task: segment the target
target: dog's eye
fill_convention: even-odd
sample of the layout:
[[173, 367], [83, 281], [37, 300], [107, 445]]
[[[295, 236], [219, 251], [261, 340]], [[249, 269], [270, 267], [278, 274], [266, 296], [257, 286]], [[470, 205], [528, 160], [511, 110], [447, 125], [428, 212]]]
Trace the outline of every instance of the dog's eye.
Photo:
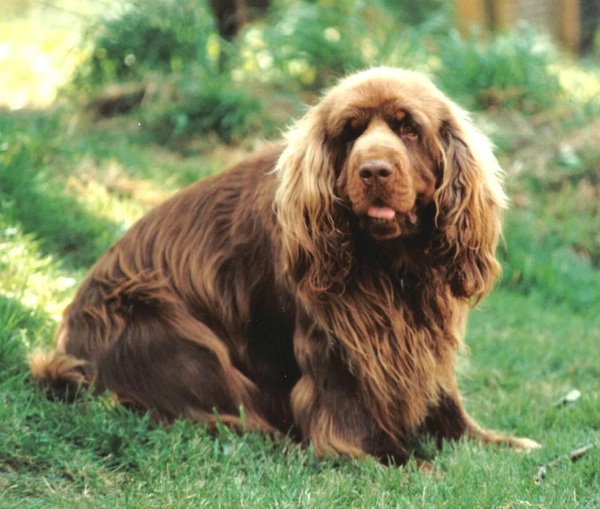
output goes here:
[[417, 128], [412, 122], [406, 121], [399, 126], [398, 132], [402, 136], [411, 139], [415, 139], [420, 135]]
[[418, 128], [409, 115], [403, 111], [399, 111], [394, 118], [391, 123], [391, 128], [400, 136], [404, 138], [410, 139], [414, 139], [418, 138], [419, 134]]
[[351, 119], [346, 122], [342, 131], [342, 135], [345, 141], [350, 142], [354, 141], [364, 132], [365, 128], [363, 124], [355, 119]]

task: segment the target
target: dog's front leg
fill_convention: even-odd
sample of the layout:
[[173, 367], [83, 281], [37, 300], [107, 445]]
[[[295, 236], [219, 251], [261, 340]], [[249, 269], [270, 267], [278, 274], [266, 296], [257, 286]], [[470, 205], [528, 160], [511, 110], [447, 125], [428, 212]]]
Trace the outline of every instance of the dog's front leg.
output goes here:
[[462, 403], [458, 389], [454, 380], [450, 388], [441, 396], [438, 406], [431, 412], [426, 421], [426, 429], [436, 440], [438, 446], [440, 448], [443, 440], [457, 440], [463, 436], [480, 441], [486, 444], [496, 444], [508, 446], [518, 451], [527, 451], [541, 447], [538, 443], [528, 438], [516, 437], [485, 429], [476, 422], [466, 411]]
[[295, 422], [305, 442], [312, 445], [317, 455], [334, 455], [338, 454], [356, 457], [372, 455], [384, 460], [392, 459], [398, 464], [404, 464], [408, 459], [408, 455], [378, 427], [374, 419], [365, 407], [358, 382], [340, 356], [338, 347], [324, 331], [304, 314], [299, 314], [294, 335], [294, 350], [302, 375], [292, 392], [291, 401]]

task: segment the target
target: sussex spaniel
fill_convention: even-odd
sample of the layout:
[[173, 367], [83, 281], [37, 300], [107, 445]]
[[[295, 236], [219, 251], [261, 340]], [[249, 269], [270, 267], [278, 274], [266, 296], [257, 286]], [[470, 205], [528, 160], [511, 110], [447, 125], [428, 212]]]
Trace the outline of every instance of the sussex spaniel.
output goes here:
[[98, 260], [65, 313], [53, 353], [31, 358], [32, 376], [53, 388], [74, 392], [81, 384], [99, 392], [108, 391], [121, 402], [168, 421], [183, 416], [212, 426], [219, 420], [231, 426], [285, 433], [312, 446], [318, 454], [373, 455], [402, 463], [408, 458], [413, 438], [429, 433], [438, 443], [465, 435], [522, 449], [538, 446], [532, 440], [503, 436], [480, 428], [464, 411], [455, 376], [455, 355], [461, 347], [468, 307], [488, 293], [500, 269], [495, 254], [505, 202], [498, 165], [487, 139], [471, 124], [467, 115], [417, 72], [378, 67], [343, 79], [293, 126], [282, 143], [264, 149], [225, 172], [199, 181], [148, 213]]

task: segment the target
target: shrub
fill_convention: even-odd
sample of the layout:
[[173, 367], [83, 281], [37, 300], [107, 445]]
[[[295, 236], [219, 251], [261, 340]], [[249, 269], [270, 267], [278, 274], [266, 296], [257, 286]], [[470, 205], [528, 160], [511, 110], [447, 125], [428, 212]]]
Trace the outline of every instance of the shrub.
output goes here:
[[533, 113], [553, 106], [561, 95], [561, 88], [558, 75], [551, 69], [555, 58], [551, 46], [540, 43], [531, 30], [524, 29], [483, 40], [474, 33], [465, 39], [455, 32], [438, 43], [441, 68], [437, 74], [439, 79], [440, 86], [453, 96], [461, 98], [467, 108], [488, 109], [498, 107], [506, 107], [518, 109], [527, 113]]
[[370, 32], [365, 14], [366, 6], [361, 2], [350, 2], [346, 0], [332, 0], [319, 2], [297, 1], [275, 11], [264, 33], [265, 42], [275, 67], [284, 79], [297, 81], [304, 88], [320, 88], [329, 83], [331, 76], [337, 76], [366, 65], [367, 61], [363, 52], [363, 37]]
[[81, 65], [75, 78], [76, 84], [92, 86], [114, 81], [135, 80], [143, 78], [147, 72], [161, 72], [166, 73], [179, 69], [187, 62], [193, 62], [216, 72], [218, 66], [219, 46], [210, 43], [216, 36], [213, 19], [204, 2], [193, 0], [155, 0], [151, 2], [140, 0], [122, 1], [119, 15], [103, 20], [90, 26], [85, 36], [90, 48], [89, 59]]
[[174, 143], [193, 134], [215, 133], [221, 140], [228, 142], [252, 134], [269, 132], [270, 123], [264, 119], [263, 102], [244, 86], [239, 86], [227, 76], [216, 78], [200, 74], [196, 76], [186, 73], [174, 79], [173, 93], [175, 97], [165, 96], [157, 99], [142, 112], [141, 116], [153, 139], [161, 143]]
[[241, 47], [244, 66], [259, 69], [263, 80], [265, 76], [273, 83], [282, 83], [289, 90], [299, 89], [316, 90], [331, 84], [334, 78], [361, 68], [377, 65], [396, 65], [406, 67], [424, 67], [427, 60], [422, 42], [424, 38], [447, 31], [449, 16], [449, 9], [446, 3], [436, 0], [428, 0], [423, 4], [430, 9], [427, 17], [421, 7], [415, 9], [414, 3], [406, 1], [377, 0], [372, 2], [345, 0], [295, 0], [281, 3], [273, 12], [263, 27], [254, 26], [245, 32]]
[[[221, 139], [227, 142], [257, 130], [265, 132], [259, 119], [262, 114], [262, 101], [248, 91], [249, 87], [237, 86], [230, 69], [241, 63], [233, 52], [234, 47], [217, 37], [212, 16], [205, 2], [196, 0], [159, 0], [152, 2], [133, 0], [121, 4], [120, 14], [92, 26], [86, 35], [91, 49], [88, 60], [83, 63], [73, 80], [78, 95], [82, 91], [90, 94], [85, 100], [102, 116], [96, 107], [105, 95], [106, 85], [116, 81], [134, 81], [142, 83], [143, 102], [138, 101], [134, 106], [142, 106], [140, 116], [149, 137], [162, 143], [173, 143], [191, 134], [204, 134], [213, 132]], [[119, 109], [109, 108], [108, 116], [132, 112], [134, 108]], [[232, 52], [230, 60], [223, 57]]]
[[234, 44], [219, 39], [207, 3], [201, 0], [162, 0], [146, 3], [141, 0], [131, 0], [122, 4], [121, 14], [94, 26], [87, 35], [92, 49], [89, 59], [79, 69], [75, 82], [81, 91], [116, 80], [135, 80], [151, 84], [150, 88], [160, 92], [144, 96], [142, 117], [146, 125], [156, 131], [152, 137], [162, 142], [172, 142], [188, 134], [213, 132], [226, 142], [255, 131], [270, 131], [270, 120], [260, 122], [267, 94], [252, 91], [252, 83], [270, 92], [278, 88], [292, 93], [304, 90], [318, 90], [330, 84], [334, 78], [356, 69], [382, 64], [417, 68], [436, 75], [440, 86], [470, 109], [508, 107], [532, 113], [552, 105], [561, 94], [559, 79], [552, 71], [554, 56], [550, 48], [539, 43], [530, 30], [484, 39], [476, 37], [462, 38], [456, 33], [448, 33], [450, 18], [447, 5], [437, 0], [425, 2], [433, 10], [428, 18], [421, 9], [411, 10], [409, 2], [332, 0], [288, 0], [275, 4], [266, 22], [249, 24]]

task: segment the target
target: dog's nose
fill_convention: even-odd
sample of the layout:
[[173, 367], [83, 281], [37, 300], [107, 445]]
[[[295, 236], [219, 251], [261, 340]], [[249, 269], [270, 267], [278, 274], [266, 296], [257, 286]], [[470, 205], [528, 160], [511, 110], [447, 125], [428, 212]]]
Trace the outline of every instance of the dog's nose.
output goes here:
[[383, 184], [393, 175], [393, 168], [391, 164], [385, 161], [377, 160], [368, 161], [360, 165], [358, 172], [358, 175], [365, 185]]

